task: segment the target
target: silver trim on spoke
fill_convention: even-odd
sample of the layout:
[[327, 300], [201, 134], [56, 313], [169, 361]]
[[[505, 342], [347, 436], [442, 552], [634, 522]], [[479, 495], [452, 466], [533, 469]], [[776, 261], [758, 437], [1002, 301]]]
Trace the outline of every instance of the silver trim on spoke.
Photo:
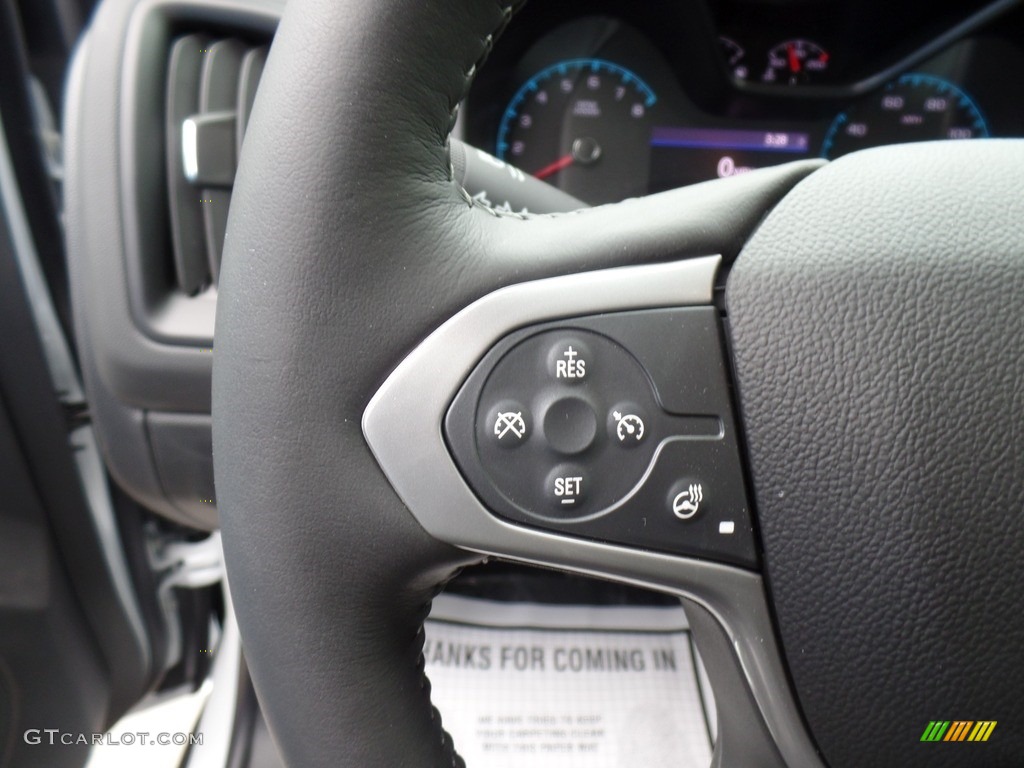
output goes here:
[[[774, 742], [787, 765], [820, 768], [822, 764], [807, 734], [788, 683], [773, 630], [763, 582], [759, 574], [715, 563], [605, 544], [511, 524], [487, 512], [464, 481], [448, 452], [442, 433], [442, 420], [457, 390], [485, 353], [502, 337], [525, 325], [602, 312], [711, 304], [720, 256], [709, 256], [670, 263], [618, 268], [552, 278], [506, 287], [481, 298], [438, 328], [397, 367], [366, 407], [363, 418], [363, 433], [383, 470], [410, 511], [432, 536], [468, 550], [605, 578], [680, 595], [706, 608], [725, 630], [738, 666]], [[742, 697], [745, 692], [715, 690], [716, 699], [727, 702], [729, 693]]]

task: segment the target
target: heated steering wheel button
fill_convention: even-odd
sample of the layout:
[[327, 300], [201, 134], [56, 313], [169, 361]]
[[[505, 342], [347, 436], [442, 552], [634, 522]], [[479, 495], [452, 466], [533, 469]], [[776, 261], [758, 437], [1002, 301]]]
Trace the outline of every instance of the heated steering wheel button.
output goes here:
[[593, 408], [584, 400], [574, 397], [566, 397], [557, 400], [549, 406], [545, 414], [543, 424], [545, 437], [551, 448], [560, 453], [570, 455], [581, 453], [589, 448], [594, 442], [597, 432], [597, 419]]
[[589, 486], [589, 479], [586, 472], [580, 466], [569, 464], [561, 464], [550, 472], [545, 482], [545, 494], [550, 500], [553, 507], [562, 511], [569, 512], [579, 507], [585, 499]]
[[707, 498], [707, 490], [702, 482], [692, 480], [681, 480], [674, 484], [670, 490], [668, 498], [669, 508], [676, 518], [685, 521], [693, 519], [700, 513], [706, 513], [709, 504]]
[[490, 410], [485, 425], [488, 436], [500, 446], [510, 448], [518, 447], [526, 441], [529, 433], [529, 415], [520, 403], [513, 401], [503, 401]]

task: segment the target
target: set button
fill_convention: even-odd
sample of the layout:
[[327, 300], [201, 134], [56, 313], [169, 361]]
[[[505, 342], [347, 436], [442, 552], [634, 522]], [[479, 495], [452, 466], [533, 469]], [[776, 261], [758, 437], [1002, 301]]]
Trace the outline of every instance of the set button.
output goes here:
[[553, 469], [548, 475], [545, 481], [544, 493], [550, 504], [555, 510], [570, 511], [582, 504], [586, 497], [589, 486], [589, 480], [587, 472], [579, 466], [574, 464], [561, 464]]

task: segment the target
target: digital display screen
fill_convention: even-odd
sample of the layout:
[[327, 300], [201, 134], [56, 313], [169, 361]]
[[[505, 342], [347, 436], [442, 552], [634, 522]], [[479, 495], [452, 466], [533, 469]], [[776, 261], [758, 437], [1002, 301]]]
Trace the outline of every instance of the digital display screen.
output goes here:
[[654, 127], [650, 138], [651, 154], [650, 182], [652, 191], [660, 191], [712, 179], [733, 176], [755, 169], [783, 163], [811, 156], [811, 139], [808, 133], [785, 131], [679, 127]]

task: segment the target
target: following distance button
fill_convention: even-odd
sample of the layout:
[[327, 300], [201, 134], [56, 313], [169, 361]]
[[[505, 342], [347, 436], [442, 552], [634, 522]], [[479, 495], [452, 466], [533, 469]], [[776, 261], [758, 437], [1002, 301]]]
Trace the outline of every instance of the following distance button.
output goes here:
[[646, 413], [634, 403], [624, 402], [616, 405], [609, 413], [607, 421], [607, 427], [610, 440], [613, 444], [628, 448], [637, 446], [644, 442], [647, 436], [648, 427]]

